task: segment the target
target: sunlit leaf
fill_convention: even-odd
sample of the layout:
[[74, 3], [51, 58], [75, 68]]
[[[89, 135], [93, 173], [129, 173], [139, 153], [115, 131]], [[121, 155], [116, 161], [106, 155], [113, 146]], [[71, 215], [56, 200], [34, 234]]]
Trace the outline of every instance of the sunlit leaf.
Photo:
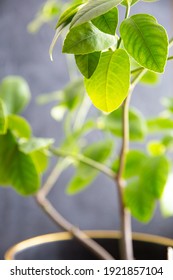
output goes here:
[[118, 108], [122, 103], [128, 94], [130, 83], [130, 67], [129, 58], [127, 54], [124, 50], [120, 49], [114, 52], [112, 51], [103, 52], [100, 59], [99, 63], [94, 73], [90, 79], [85, 79], [85, 84], [87, 92], [94, 105], [99, 109], [106, 112], [111, 112]]
[[156, 156], [162, 155], [164, 154], [166, 150], [165, 146], [162, 142], [158, 141], [151, 141], [148, 143], [148, 147], [147, 147], [150, 154]]
[[168, 49], [168, 38], [167, 34], [165, 30], [162, 26], [158, 24], [156, 20], [153, 16], [145, 14], [138, 14], [133, 16], [123, 21], [120, 28], [120, 32], [123, 40], [124, 46], [127, 51], [139, 64], [148, 69], [156, 72], [163, 73], [167, 59]]

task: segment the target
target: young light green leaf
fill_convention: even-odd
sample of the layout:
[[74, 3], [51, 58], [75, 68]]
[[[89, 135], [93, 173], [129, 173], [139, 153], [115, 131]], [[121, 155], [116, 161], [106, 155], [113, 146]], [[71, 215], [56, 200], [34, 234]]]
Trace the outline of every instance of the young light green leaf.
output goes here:
[[104, 14], [110, 10], [114, 7], [118, 5], [123, 1], [121, 0], [108, 0], [110, 1], [104, 0], [96, 0], [92, 1], [88, 1], [77, 13], [73, 18], [71, 22], [71, 27], [75, 27], [92, 20], [93, 19]]
[[172, 113], [173, 113], [173, 97], [165, 97], [162, 99], [162, 103], [167, 110]]
[[159, 74], [156, 73], [151, 71], [147, 71], [145, 75], [141, 78], [140, 82], [144, 84], [154, 85], [158, 83], [159, 81]]
[[29, 124], [23, 117], [16, 115], [9, 115], [8, 118], [8, 127], [11, 132], [18, 138], [26, 138], [26, 139], [30, 138], [31, 134], [31, 128]]
[[0, 135], [2, 134], [6, 134], [7, 130], [8, 122], [8, 120], [6, 116], [7, 112], [4, 102], [0, 99]]
[[[77, 167], [77, 170], [75, 175], [70, 182], [67, 188], [67, 193], [72, 195], [81, 191], [85, 188], [90, 184], [91, 184], [98, 174], [98, 171], [83, 163], [79, 163]], [[83, 155], [96, 161], [102, 163], [104, 163], [108, 158], [109, 157], [113, 147], [112, 141], [108, 140], [106, 141], [98, 142], [91, 145], [84, 149], [83, 154]]]
[[106, 112], [111, 112], [117, 109], [122, 103], [128, 94], [130, 83], [130, 67], [129, 58], [127, 54], [124, 50], [120, 49], [114, 52], [112, 51], [103, 52], [96, 70], [90, 79], [85, 79], [85, 84], [87, 92], [94, 105], [99, 109]]
[[101, 53], [99, 52], [94, 52], [89, 54], [83, 55], [75, 55], [75, 57], [76, 63], [80, 71], [87, 79], [91, 77], [96, 69], [99, 62]]
[[164, 146], [166, 149], [167, 150], [171, 150], [172, 152], [173, 148], [173, 133], [171, 133], [166, 135], [165, 135], [162, 140], [161, 142]]
[[92, 20], [92, 22], [97, 28], [103, 32], [108, 34], [115, 35], [116, 30], [118, 23], [118, 9], [115, 7], [106, 13]]
[[[130, 108], [129, 111], [129, 124], [130, 140], [133, 141], [139, 141], [144, 140], [145, 137], [147, 132], [147, 128], [145, 119], [143, 116], [138, 110], [134, 108]], [[107, 130], [111, 131], [114, 135], [118, 137], [122, 137], [122, 108], [119, 108], [119, 109], [115, 111], [108, 115], [101, 116], [98, 120], [98, 128], [99, 128], [103, 130]]]
[[148, 144], [147, 148], [150, 154], [154, 156], [157, 156], [164, 155], [166, 151], [166, 147], [165, 146], [162, 142], [158, 141], [150, 141]]
[[16, 76], [9, 76], [4, 79], [3, 79], [1, 84], [0, 85], [0, 97], [4, 102], [6, 106], [8, 115], [9, 114], [13, 114], [20, 113], [25, 107], [28, 103], [30, 99], [30, 92], [29, 87], [27, 83], [23, 78]]
[[19, 148], [23, 153], [28, 154], [32, 153], [36, 151], [43, 150], [47, 148], [54, 143], [54, 140], [53, 139], [39, 138], [31, 138], [30, 140], [23, 142], [20, 144], [19, 143]]
[[122, 22], [120, 29], [121, 36], [123, 40], [124, 46], [128, 53], [141, 65], [146, 68], [155, 72], [159, 72], [160, 73], [164, 72], [165, 65], [167, 61], [168, 47], [168, 38], [167, 34], [165, 30], [162, 26], [158, 24], [156, 20], [153, 16], [145, 14], [138, 14], [130, 17]]
[[166, 156], [162, 155], [163, 156], [148, 157], [144, 163], [143, 166], [142, 171], [140, 174], [140, 180], [139, 178], [141, 188], [144, 188], [148, 195], [149, 195], [155, 199], [159, 199], [162, 195], [168, 178], [170, 166], [170, 164]]
[[148, 120], [147, 123], [148, 128], [149, 132], [153, 133], [154, 132], [167, 131], [165, 132], [170, 131], [172, 131], [173, 127], [173, 120], [168, 117], [167, 117], [162, 116], [158, 117], [151, 119]]
[[60, 121], [63, 119], [65, 114], [67, 110], [67, 107], [66, 106], [62, 104], [63, 105], [59, 104], [61, 105], [54, 106], [51, 110], [50, 113], [53, 119], [54, 119], [59, 122]]
[[48, 166], [48, 156], [45, 151], [41, 150], [37, 150], [37, 151], [32, 152], [30, 155], [34, 163], [36, 169], [38, 173], [39, 174], [43, 173], [46, 169]]
[[102, 32], [91, 23], [85, 23], [70, 30], [65, 39], [63, 47], [63, 53], [80, 54], [86, 54], [90, 53], [104, 50], [116, 44], [116, 37]]
[[155, 206], [155, 200], [146, 193], [145, 190], [139, 187], [139, 182], [140, 181], [136, 180], [127, 185], [127, 186], [124, 190], [124, 202], [127, 208], [129, 208], [131, 213], [133, 217], [142, 222], [148, 222], [152, 217], [154, 212]]
[[0, 184], [5, 185], [10, 185], [18, 192], [23, 195], [29, 195], [34, 193], [38, 190], [40, 183], [39, 177], [37, 171], [33, 162], [30, 156], [23, 153], [18, 150], [18, 146], [12, 134], [9, 131], [6, 135], [0, 136], [0, 163], [1, 161], [0, 170]]

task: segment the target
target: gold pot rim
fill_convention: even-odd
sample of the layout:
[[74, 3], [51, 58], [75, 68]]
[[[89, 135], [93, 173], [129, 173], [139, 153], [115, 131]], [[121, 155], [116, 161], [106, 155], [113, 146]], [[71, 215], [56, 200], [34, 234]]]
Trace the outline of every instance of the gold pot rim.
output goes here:
[[[46, 243], [49, 243], [57, 241], [69, 240], [73, 238], [72, 234], [68, 232], [58, 232], [56, 233], [51, 233], [34, 237], [25, 240], [18, 243], [7, 250], [4, 256], [5, 261], [6, 260], [14, 260], [16, 255], [20, 252], [27, 249], [28, 248], [32, 247]], [[155, 235], [140, 233], [135, 232], [132, 234], [134, 242], [135, 241], [147, 242], [149, 243], [160, 244], [167, 247], [173, 247], [173, 240], [169, 238]], [[110, 230], [88, 230], [84, 232], [91, 238], [102, 238], [108, 239], [106, 238], [113, 239], [119, 239], [121, 235], [122, 234], [118, 231]]]

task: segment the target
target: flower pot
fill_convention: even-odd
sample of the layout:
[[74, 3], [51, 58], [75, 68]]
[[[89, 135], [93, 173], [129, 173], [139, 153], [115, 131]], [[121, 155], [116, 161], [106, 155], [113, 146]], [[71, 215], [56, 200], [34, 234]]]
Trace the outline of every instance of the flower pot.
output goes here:
[[[97, 258], [82, 245], [76, 240], [72, 238], [71, 234], [66, 232], [62, 232], [60, 233], [54, 233], [40, 236], [28, 239], [15, 245], [8, 250], [5, 255], [5, 259], [8, 260], [18, 259], [19, 260], [80, 260], [93, 260]], [[173, 247], [173, 240], [166, 238], [145, 234], [133, 233], [133, 239], [134, 251], [135, 259], [142, 260], [167, 260], [167, 247]], [[85, 231], [89, 236], [95, 240], [111, 253], [116, 259], [119, 259], [119, 243], [120, 233], [116, 231]]]

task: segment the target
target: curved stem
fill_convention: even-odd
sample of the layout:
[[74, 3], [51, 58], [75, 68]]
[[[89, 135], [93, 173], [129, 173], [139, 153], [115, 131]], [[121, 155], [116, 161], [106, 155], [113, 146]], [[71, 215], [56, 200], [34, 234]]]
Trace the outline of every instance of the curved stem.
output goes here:
[[93, 240], [91, 239], [83, 232], [70, 223], [58, 212], [46, 198], [39, 193], [36, 196], [36, 200], [37, 202], [48, 216], [54, 221], [56, 225], [60, 226], [62, 229], [67, 231], [72, 234], [72, 236], [76, 238], [80, 243], [92, 252], [100, 258], [98, 259], [107, 260], [113, 260], [114, 258], [103, 248]]
[[169, 48], [173, 47], [173, 39], [172, 37], [169, 41]]
[[84, 156], [80, 154], [75, 154], [68, 152], [65, 151], [60, 149], [56, 149], [51, 147], [50, 149], [49, 147], [49, 151], [56, 156], [65, 157], [69, 157], [73, 159], [81, 162], [92, 167], [92, 168], [96, 169], [105, 174], [109, 177], [113, 179], [115, 178], [116, 174], [115, 172], [114, 172], [108, 167], [98, 162], [93, 160], [90, 158]]
[[[128, 3], [126, 8], [125, 19], [127, 19], [128, 18], [130, 13], [131, 5]], [[122, 38], [120, 37], [117, 43], [117, 50], [119, 48], [121, 44]]]

